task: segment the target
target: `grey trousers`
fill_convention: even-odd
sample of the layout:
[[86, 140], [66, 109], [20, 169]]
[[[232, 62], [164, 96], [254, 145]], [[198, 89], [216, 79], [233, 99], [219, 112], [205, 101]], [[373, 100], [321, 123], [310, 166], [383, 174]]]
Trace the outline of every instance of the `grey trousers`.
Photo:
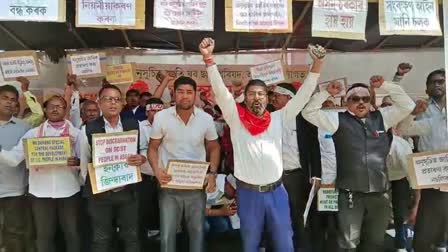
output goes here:
[[177, 229], [180, 225], [183, 217], [185, 218], [186, 230], [188, 232], [189, 242], [189, 251], [200, 252], [204, 251], [204, 231], [206, 194], [201, 190], [187, 190], [165, 189], [161, 189], [159, 197], [160, 215], [161, 247], [161, 252], [176, 252], [176, 237]]
[[384, 251], [384, 238], [388, 223], [391, 215], [390, 198], [389, 192], [383, 193], [353, 193], [353, 207], [349, 208], [349, 194], [343, 190], [339, 190], [339, 195], [338, 204], [339, 210], [338, 214], [339, 234], [338, 242], [341, 249], [345, 251], [354, 251], [355, 247], [360, 252], [373, 252]]

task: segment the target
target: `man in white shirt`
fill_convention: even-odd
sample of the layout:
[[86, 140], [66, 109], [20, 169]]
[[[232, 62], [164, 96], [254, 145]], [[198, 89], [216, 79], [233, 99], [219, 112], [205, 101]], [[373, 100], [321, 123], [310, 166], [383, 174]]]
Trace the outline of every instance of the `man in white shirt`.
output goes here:
[[[90, 180], [87, 173], [89, 163], [92, 163], [92, 135], [98, 133], [117, 133], [135, 130], [139, 130], [139, 122], [131, 117], [125, 118], [120, 117], [120, 113], [123, 107], [123, 101], [121, 91], [117, 86], [106, 84], [100, 90], [98, 96], [102, 116], [94, 120], [88, 122], [83, 129], [82, 134], [81, 161], [81, 171], [82, 179], [86, 182], [83, 191], [83, 196], [87, 198], [88, 205], [87, 210], [90, 217], [93, 235], [92, 244], [92, 252], [108, 252], [114, 238], [116, 230], [115, 223], [119, 228], [119, 235], [123, 242], [125, 252], [140, 252], [140, 247], [138, 233], [138, 204], [136, 184], [134, 184], [97, 194], [93, 194]], [[146, 162], [146, 157], [137, 153], [129, 156], [127, 160], [128, 165], [133, 166], [140, 166]]]
[[303, 85], [297, 94], [288, 103], [284, 108], [271, 114], [266, 110], [267, 102], [267, 86], [262, 80], [251, 80], [246, 86], [244, 94], [245, 98], [244, 104], [237, 104], [232, 95], [227, 89], [213, 60], [214, 41], [210, 38], [206, 38], [200, 43], [199, 48], [207, 67], [208, 76], [214, 92], [216, 101], [223, 113], [224, 118], [230, 127], [232, 143], [234, 152], [234, 174], [238, 181], [237, 186], [237, 194], [238, 214], [241, 220], [241, 233], [243, 241], [244, 251], [249, 252], [258, 251], [263, 231], [268, 230], [275, 251], [293, 251], [291, 220], [287, 193], [282, 184], [283, 163], [282, 158], [282, 145], [283, 129], [286, 124], [295, 119], [307, 102], [316, 87], [322, 61], [312, 54], [313, 64]]
[[313, 97], [303, 112], [304, 118], [320, 128], [331, 134], [335, 145], [337, 164], [337, 171], [336, 186], [339, 190], [338, 210], [339, 246], [345, 251], [356, 251], [359, 245], [361, 251], [383, 251], [384, 241], [384, 235], [390, 216], [390, 201], [389, 192], [390, 186], [387, 174], [386, 161], [390, 148], [391, 138], [387, 133], [388, 129], [395, 125], [410, 113], [414, 107], [414, 103], [398, 85], [384, 82], [383, 78], [375, 75], [371, 80], [371, 88], [381, 88], [389, 94], [394, 102], [393, 106], [370, 112], [371, 94], [367, 85], [360, 83], [354, 84], [348, 89], [346, 94], [347, 108], [346, 112], [321, 111], [322, 104], [328, 97], [337, 95], [342, 89], [341, 84], [333, 83], [329, 84], [327, 90], [320, 92]]
[[38, 252], [42, 252], [55, 251], [55, 243], [54, 238], [57, 228], [57, 224], [60, 224], [65, 236], [67, 251], [74, 252], [80, 252], [80, 236], [78, 228], [79, 221], [78, 217], [80, 208], [80, 200], [78, 192], [80, 191], [79, 174], [79, 170], [71, 166], [79, 166], [80, 146], [79, 129], [75, 128], [68, 120], [63, 120], [66, 114], [67, 104], [63, 97], [59, 96], [53, 96], [44, 103], [44, 111], [48, 119], [38, 127], [30, 130], [23, 136], [21, 141], [12, 149], [8, 151], [3, 149], [0, 153], [0, 163], [12, 166], [17, 165], [25, 159], [25, 155], [22, 140], [30, 138], [51, 137], [69, 137], [74, 151], [73, 156], [68, 158], [66, 166], [31, 168], [29, 170], [29, 192], [31, 196], [32, 208], [36, 230], [36, 246]]
[[[141, 168], [142, 176], [142, 181], [138, 185], [139, 203], [140, 229], [140, 233], [142, 241], [148, 237], [149, 231], [159, 230], [159, 218], [158, 195], [159, 185], [152, 169], [148, 162], [144, 163]], [[147, 155], [149, 141], [151, 134], [155, 114], [164, 109], [164, 104], [162, 100], [158, 98], [150, 98], [145, 105], [147, 120], [139, 122], [140, 126], [140, 155]]]
[[[197, 89], [196, 81], [188, 77], [179, 77], [174, 83], [175, 105], [156, 114], [154, 120], [148, 151], [149, 162], [157, 178], [161, 185], [168, 183], [171, 179], [166, 170], [169, 160], [180, 160], [205, 162], [208, 155], [210, 163], [210, 171], [207, 177], [207, 192], [213, 192], [215, 188], [215, 179], [220, 160], [220, 149], [215, 126], [212, 117], [208, 114], [194, 106]], [[190, 251], [201, 252], [204, 248], [204, 229], [206, 196], [203, 190], [186, 190], [162, 188], [159, 195], [161, 239], [161, 252], [176, 252], [176, 229], [184, 216], [189, 239]]]

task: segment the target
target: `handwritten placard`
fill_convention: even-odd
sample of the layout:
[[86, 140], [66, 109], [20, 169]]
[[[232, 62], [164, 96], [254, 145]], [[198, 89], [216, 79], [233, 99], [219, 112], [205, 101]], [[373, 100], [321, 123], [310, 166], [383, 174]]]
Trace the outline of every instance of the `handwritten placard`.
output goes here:
[[347, 85], [347, 78], [340, 78], [332, 80], [331, 80], [319, 83], [317, 87], [318, 91], [320, 92], [326, 90], [329, 84], [334, 83], [340, 84], [342, 87], [342, 89], [340, 93], [335, 96], [334, 97], [338, 98], [343, 97], [346, 95]]
[[419, 35], [438, 36], [442, 36], [441, 26], [439, 20], [438, 1], [434, 0], [379, 0], [379, 13], [380, 35]]
[[168, 183], [164, 185], [160, 186], [164, 188], [187, 189], [203, 189], [204, 182], [207, 171], [209, 166], [209, 162], [200, 162], [180, 160], [170, 160], [168, 163], [167, 173], [171, 176], [172, 180]]
[[265, 82], [266, 85], [270, 85], [279, 83], [285, 81], [285, 76], [281, 60], [276, 60], [278, 61], [274, 61], [259, 65], [250, 68], [251, 75], [252, 79], [259, 79]]
[[106, 61], [106, 57], [104, 53], [90, 53], [86, 54], [74, 54], [68, 56], [68, 69], [70, 74], [74, 74], [82, 78], [97, 77], [102, 77], [106, 72], [107, 65]]
[[188, 1], [178, 0], [154, 0], [154, 26], [160, 28], [165, 28], [181, 30], [196, 30], [213, 31], [214, 25], [214, 0], [192, 0]]
[[142, 180], [140, 170], [137, 166], [130, 166], [125, 162], [119, 162], [121, 163], [112, 164], [99, 167], [95, 167], [91, 164], [89, 164], [88, 171], [93, 194], [96, 194], [111, 190], [125, 186], [131, 184], [137, 183]]
[[225, 3], [226, 27], [226, 31], [239, 32], [255, 32], [278, 33], [292, 33], [292, 0], [226, 0]]
[[25, 156], [26, 164], [28, 168], [41, 167], [56, 165], [67, 165], [67, 159], [71, 156], [71, 148], [70, 141], [69, 137], [43, 137], [39, 138], [32, 138], [24, 139], [23, 142], [25, 152]]
[[365, 32], [368, 4], [368, 0], [317, 0], [313, 2], [312, 25], [312, 37], [318, 37], [337, 38], [359, 40], [365, 40]]
[[92, 135], [92, 156], [93, 166], [96, 167], [113, 164], [124, 162], [126, 162], [129, 156], [134, 155], [138, 153], [138, 133], [137, 129], [132, 131], [123, 132], [117, 133], [101, 133]]
[[416, 153], [408, 156], [408, 173], [410, 181], [412, 188], [417, 189], [429, 188], [438, 187], [444, 187], [448, 186], [448, 151], [441, 151], [439, 152], [428, 152]]
[[107, 66], [107, 80], [112, 84], [128, 84], [133, 83], [136, 79], [135, 67], [134, 64], [119, 64], [121, 65], [117, 65]]
[[76, 27], [84, 27], [116, 29], [145, 29], [145, 0], [76, 0]]
[[317, 199], [318, 211], [324, 211], [337, 212], [338, 210], [338, 190], [332, 186], [325, 186], [323, 185], [319, 190], [317, 195]]
[[66, 22], [66, 0], [2, 0], [0, 3], [0, 20], [11, 21], [31, 21], [54, 22]]
[[8, 52], [0, 52], [0, 66], [3, 77], [5, 81], [15, 80], [16, 78], [21, 76], [26, 77], [29, 79], [39, 79], [39, 66], [36, 51], [10, 51]]

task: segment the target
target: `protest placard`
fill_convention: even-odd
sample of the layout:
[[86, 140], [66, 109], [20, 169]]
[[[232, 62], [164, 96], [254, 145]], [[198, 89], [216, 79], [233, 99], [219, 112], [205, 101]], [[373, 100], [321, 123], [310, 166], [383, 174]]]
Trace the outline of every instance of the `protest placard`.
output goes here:
[[133, 130], [131, 131], [122, 132], [116, 133], [100, 133], [92, 135], [92, 160], [94, 168], [101, 166], [119, 163], [126, 162], [129, 156], [134, 155], [138, 153], [138, 130]]
[[74, 74], [81, 78], [100, 77], [104, 76], [107, 71], [107, 59], [105, 53], [90, 53], [86, 54], [76, 54], [68, 55], [68, 61], [67, 59], [68, 69], [70, 74]]
[[133, 64], [119, 64], [121, 65], [117, 65], [107, 66], [107, 72], [106, 77], [108, 81], [112, 84], [128, 84], [133, 83], [136, 79], [135, 65]]
[[11, 81], [21, 76], [26, 77], [29, 79], [39, 79], [39, 66], [36, 51], [10, 51], [8, 52], [0, 52], [0, 66], [3, 77], [5, 81]]
[[270, 85], [279, 83], [285, 81], [285, 75], [283, 69], [282, 61], [280, 60], [270, 62], [254, 66], [250, 68], [251, 76], [252, 79], [259, 79], [265, 82], [266, 85]]
[[167, 173], [171, 176], [172, 180], [168, 183], [164, 185], [160, 186], [164, 188], [185, 189], [203, 189], [204, 182], [209, 165], [209, 162], [201, 162], [181, 160], [169, 160], [167, 169]]
[[408, 156], [408, 172], [410, 183], [413, 189], [420, 189], [438, 187], [444, 187], [448, 186], [448, 150], [445, 151], [416, 153]]
[[379, 19], [380, 35], [415, 35], [438, 36], [442, 36], [442, 33], [439, 18], [438, 1], [434, 0], [379, 0]]
[[145, 0], [76, 0], [76, 27], [106, 28], [107, 29], [145, 29]]
[[318, 91], [320, 92], [326, 90], [329, 84], [332, 83], [337, 83], [341, 85], [342, 87], [342, 88], [341, 92], [337, 95], [334, 97], [338, 98], [343, 97], [346, 95], [347, 85], [347, 78], [343, 77], [345, 78], [340, 78], [323, 82], [322, 82], [318, 84], [316, 92]]
[[338, 191], [334, 186], [330, 185], [322, 185], [318, 192], [317, 197], [317, 199], [318, 211], [322, 211], [337, 212], [338, 210]]
[[2, 0], [0, 3], [0, 20], [9, 21], [31, 21], [54, 22], [66, 22], [66, 0]]
[[25, 157], [27, 168], [50, 167], [56, 165], [67, 165], [67, 159], [72, 156], [70, 140], [69, 137], [42, 137], [40, 138], [32, 138], [24, 139], [23, 141]]
[[313, 2], [312, 25], [312, 37], [318, 37], [337, 38], [359, 40], [365, 40], [365, 32], [368, 4], [368, 0], [317, 0]]
[[111, 190], [125, 186], [131, 184], [137, 183], [142, 180], [140, 171], [139, 167], [129, 165], [125, 162], [121, 162], [119, 163], [113, 164], [97, 167], [95, 167], [90, 163], [88, 167], [89, 177], [92, 188], [93, 195], [96, 194]]
[[181, 30], [196, 30], [213, 31], [214, 27], [214, 0], [193, 0], [189, 1], [175, 0], [154, 0], [154, 27], [161, 28], [165, 28]]
[[292, 22], [292, 0], [225, 0], [225, 15], [226, 31], [237, 32], [254, 32], [277, 33], [291, 33], [293, 25]]

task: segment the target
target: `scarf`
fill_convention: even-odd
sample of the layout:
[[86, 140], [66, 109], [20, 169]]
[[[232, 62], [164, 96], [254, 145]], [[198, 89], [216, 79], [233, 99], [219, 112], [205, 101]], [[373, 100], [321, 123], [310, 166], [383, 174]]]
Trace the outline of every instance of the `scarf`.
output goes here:
[[240, 119], [245, 128], [248, 130], [251, 135], [255, 136], [262, 133], [266, 131], [269, 126], [271, 121], [271, 117], [269, 111], [265, 110], [261, 118], [256, 116], [250, 111], [245, 107], [237, 103], [237, 108]]

